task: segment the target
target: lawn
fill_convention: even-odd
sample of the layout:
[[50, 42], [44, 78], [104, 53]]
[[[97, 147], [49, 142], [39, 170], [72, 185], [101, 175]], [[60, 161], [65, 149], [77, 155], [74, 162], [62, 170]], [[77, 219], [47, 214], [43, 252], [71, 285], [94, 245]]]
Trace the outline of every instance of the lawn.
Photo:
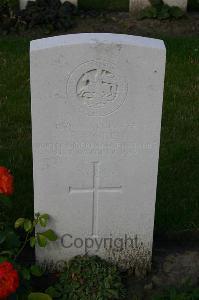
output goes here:
[[[198, 186], [199, 172], [198, 161], [199, 137], [198, 133], [199, 127], [199, 105], [197, 97], [199, 93], [198, 85], [199, 63], [199, 44], [197, 38], [165, 38], [167, 49], [167, 65], [164, 102], [160, 156], [155, 226], [156, 232], [179, 231], [189, 229], [199, 228], [199, 197]], [[31, 136], [31, 126], [29, 80], [29, 38], [15, 37], [1, 37], [0, 42], [0, 164], [11, 169], [15, 177], [14, 211], [3, 208], [1, 212], [1, 220], [7, 219], [11, 221], [20, 216], [30, 216], [33, 212], [33, 198]]]

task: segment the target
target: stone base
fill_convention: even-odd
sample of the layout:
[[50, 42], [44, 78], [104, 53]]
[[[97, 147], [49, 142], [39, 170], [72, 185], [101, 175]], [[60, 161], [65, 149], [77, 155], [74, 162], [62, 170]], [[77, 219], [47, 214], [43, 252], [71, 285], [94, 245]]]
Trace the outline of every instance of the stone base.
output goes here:
[[[20, 7], [21, 9], [25, 9], [25, 8], [27, 4], [28, 0], [20, 0]], [[70, 2], [74, 4], [75, 5], [77, 5], [77, 1], [79, 0], [68, 0]], [[63, 2], [67, 0], [62, 0], [61, 0]], [[35, 0], [31, 0], [33, 1]]]

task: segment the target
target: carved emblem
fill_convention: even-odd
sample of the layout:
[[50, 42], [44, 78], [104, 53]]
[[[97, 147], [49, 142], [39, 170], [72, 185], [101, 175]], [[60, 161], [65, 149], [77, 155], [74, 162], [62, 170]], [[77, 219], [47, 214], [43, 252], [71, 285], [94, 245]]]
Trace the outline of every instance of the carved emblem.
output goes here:
[[109, 63], [96, 61], [90, 61], [79, 66], [72, 72], [67, 83], [67, 90], [68, 98], [73, 106], [76, 106], [77, 109], [91, 116], [102, 116], [107, 115], [118, 109], [124, 102], [126, 97], [127, 86], [124, 80], [118, 75], [118, 71], [115, 66]]
[[84, 104], [94, 108], [104, 107], [107, 103], [112, 102], [114, 101], [117, 95], [118, 89], [118, 84], [114, 75], [110, 72], [106, 70], [100, 69], [95, 69], [89, 71], [82, 75], [77, 85], [77, 95], [82, 98]]

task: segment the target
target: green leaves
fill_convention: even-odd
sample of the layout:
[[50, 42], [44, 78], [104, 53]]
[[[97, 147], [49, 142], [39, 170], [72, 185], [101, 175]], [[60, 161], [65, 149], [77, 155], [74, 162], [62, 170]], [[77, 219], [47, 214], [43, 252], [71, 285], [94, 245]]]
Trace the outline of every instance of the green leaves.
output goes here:
[[43, 234], [39, 233], [37, 233], [37, 240], [40, 247], [45, 247], [47, 244], [47, 239]]
[[7, 232], [3, 231], [1, 232], [0, 233], [0, 244], [2, 244], [6, 239], [6, 233]]
[[30, 238], [30, 245], [33, 249], [36, 243], [36, 238], [34, 236]]
[[47, 295], [49, 294], [39, 293], [32, 293], [28, 296], [28, 300], [52, 300], [51, 296]]
[[183, 17], [186, 14], [178, 7], [174, 6], [170, 6], [163, 3], [164, 2], [153, 1], [152, 4], [152, 6], [147, 7], [141, 11], [139, 17], [138, 15], [138, 19], [143, 19], [147, 18], [163, 20], [167, 19], [172, 18], [178, 19]]
[[17, 229], [21, 227], [27, 232], [31, 231], [33, 229], [33, 225], [31, 220], [30, 219], [20, 218], [18, 219], [17, 219], [14, 226], [15, 226], [15, 229]]
[[184, 16], [184, 12], [178, 7], [177, 6], [174, 6], [170, 7], [170, 14], [173, 18], [178, 19], [183, 17]]
[[47, 231], [42, 233], [42, 235], [46, 237], [49, 241], [56, 241], [57, 239], [57, 235], [55, 234], [53, 230], [50, 229], [48, 230]]
[[41, 268], [37, 265], [32, 265], [30, 269], [31, 274], [37, 277], [39, 277], [43, 275], [43, 272]]
[[18, 228], [23, 226], [25, 219], [24, 218], [20, 218], [16, 220], [15, 225], [14, 224], [15, 229], [19, 229]]
[[55, 285], [48, 288], [45, 292], [50, 295], [54, 299], [73, 299], [75, 294], [75, 299], [87, 300], [88, 299], [119, 299], [121, 300], [126, 298], [126, 290], [122, 282], [122, 277], [121, 279], [120, 273], [117, 267], [110, 264], [104, 260], [96, 256], [89, 257], [87, 256], [77, 256], [70, 261], [66, 266], [63, 273], [60, 275], [59, 280]]
[[[29, 240], [30, 246], [30, 247], [34, 248], [37, 242], [40, 247], [44, 248], [50, 240], [51, 241], [55, 241], [57, 240], [57, 236], [53, 230], [49, 229], [44, 232], [37, 232], [35, 237], [30, 235], [34, 232], [36, 226], [38, 225], [42, 227], [46, 227], [48, 224], [49, 220], [49, 216], [48, 214], [44, 214], [36, 213], [34, 219], [32, 220], [25, 218], [20, 218], [16, 220], [15, 225], [15, 229], [22, 228], [27, 233], [26, 240], [26, 244]], [[6, 238], [2, 235], [0, 235], [0, 245], [5, 239]]]
[[57, 240], [57, 236], [54, 232], [54, 231], [50, 229], [42, 233], [37, 233], [37, 240], [40, 247], [45, 247], [47, 245], [48, 241], [55, 241]]
[[45, 291], [48, 295], [50, 295], [54, 300], [54, 298], [58, 298], [61, 297], [61, 292], [60, 292], [55, 288], [51, 286]]
[[49, 215], [47, 214], [42, 214], [44, 215], [40, 215], [38, 219], [40, 226], [45, 227], [46, 227], [49, 220]]
[[23, 226], [24, 226], [24, 230], [27, 232], [29, 232], [33, 229], [32, 226], [32, 221], [28, 219], [25, 219]]
[[19, 247], [20, 243], [18, 235], [11, 229], [7, 228], [9, 229], [2, 230], [0, 233], [0, 245], [3, 244], [3, 248], [6, 249], [11, 249], [13, 252], [14, 248], [15, 248]]

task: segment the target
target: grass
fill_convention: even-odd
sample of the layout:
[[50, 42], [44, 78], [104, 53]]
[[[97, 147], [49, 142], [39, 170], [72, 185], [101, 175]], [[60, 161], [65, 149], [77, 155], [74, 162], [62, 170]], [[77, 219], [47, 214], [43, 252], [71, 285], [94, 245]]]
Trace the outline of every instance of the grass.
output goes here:
[[80, 9], [90, 9], [101, 10], [120, 11], [128, 11], [129, 9], [129, 0], [79, 0], [78, 2]]
[[[199, 126], [198, 80], [199, 68], [199, 46], [197, 38], [165, 38], [167, 49], [167, 66], [163, 115], [159, 169], [155, 228], [157, 232], [175, 231], [199, 228], [199, 195], [198, 188], [199, 170], [198, 166]], [[30, 97], [29, 88], [29, 56], [28, 52], [29, 44], [28, 38], [21, 38], [5, 37], [0, 39], [0, 164], [11, 169], [15, 177], [15, 193], [13, 197], [14, 207], [13, 212], [8, 209], [1, 210], [1, 220], [6, 218], [12, 221], [21, 216], [30, 216], [33, 212], [32, 158], [31, 147]]]
[[152, 299], [155, 300], [198, 300], [199, 298], [199, 288], [192, 288], [188, 287], [188, 288], [183, 289], [180, 291], [175, 290], [177, 289], [172, 289], [162, 295], [157, 296]]

